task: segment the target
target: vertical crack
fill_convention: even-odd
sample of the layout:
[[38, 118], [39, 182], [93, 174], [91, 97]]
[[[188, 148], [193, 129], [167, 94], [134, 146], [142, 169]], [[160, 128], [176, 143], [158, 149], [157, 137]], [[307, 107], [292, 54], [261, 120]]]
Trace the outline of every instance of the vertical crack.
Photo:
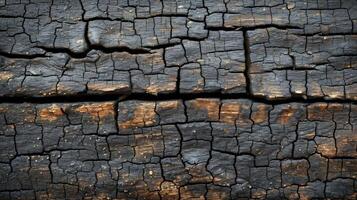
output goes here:
[[252, 96], [250, 81], [250, 75], [249, 77], [250, 72], [251, 64], [250, 54], [249, 39], [248, 35], [247, 30], [243, 30], [243, 36], [244, 40], [243, 43], [244, 47], [245, 65], [244, 75], [246, 80], [246, 91], [248, 96]]

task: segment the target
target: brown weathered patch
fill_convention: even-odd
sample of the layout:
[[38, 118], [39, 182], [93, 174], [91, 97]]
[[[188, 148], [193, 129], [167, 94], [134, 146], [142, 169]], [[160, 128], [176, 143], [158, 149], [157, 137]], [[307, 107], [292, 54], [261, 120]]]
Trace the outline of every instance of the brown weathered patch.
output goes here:
[[106, 200], [111, 199], [108, 195], [107, 193], [101, 192], [97, 194], [96, 195], [94, 199], [102, 200]]
[[322, 154], [320, 155], [326, 156], [324, 157], [328, 157], [330, 158], [335, 156], [336, 154], [335, 155], [336, 150], [335, 147], [328, 144], [321, 144], [319, 145], [318, 146], [318, 152]]
[[330, 114], [328, 110], [327, 111], [328, 105], [327, 103], [314, 103], [316, 104], [312, 104], [307, 107], [308, 119], [311, 120], [332, 120], [331, 112]]
[[320, 137], [316, 139], [318, 144], [317, 147], [317, 152], [321, 153], [321, 155], [326, 157], [331, 158], [335, 156], [336, 154], [335, 142], [333, 138]]
[[236, 119], [237, 119], [240, 112], [241, 104], [240, 106], [239, 102], [227, 102], [222, 104], [220, 115], [220, 120], [223, 122], [230, 124], [235, 124]]
[[178, 187], [173, 183], [168, 181], [164, 181], [161, 185], [161, 189], [160, 192], [161, 196], [165, 199], [178, 199], [179, 191], [178, 192]]
[[265, 199], [266, 197], [266, 191], [263, 189], [259, 188], [257, 189], [252, 191], [252, 198], [257, 199]]
[[181, 103], [181, 102], [177, 100], [174, 100], [170, 101], [162, 101], [157, 103], [159, 108], [162, 110], [172, 110], [177, 108]]
[[283, 178], [282, 176], [283, 185], [284, 187], [289, 185], [298, 184], [305, 184], [308, 180], [308, 169], [309, 165], [308, 161], [304, 159], [299, 159], [301, 160], [286, 160], [282, 161], [281, 167]]
[[0, 107], [0, 113], [5, 113], [7, 111], [7, 107]]
[[314, 139], [315, 135], [316, 137], [316, 132], [314, 131], [312, 131], [307, 133], [303, 136], [307, 139], [310, 140]]
[[194, 187], [196, 186], [186, 185], [186, 186], [180, 187], [180, 195], [181, 199], [186, 200], [192, 200], [190, 199], [198, 200], [202, 200], [206, 199], [204, 195], [203, 191], [196, 191]]
[[153, 66], [162, 65], [164, 65], [164, 59], [163, 61], [162, 51], [152, 51], [151, 54], [145, 54], [139, 57], [142, 58], [139, 60], [143, 61], [143, 62]]
[[300, 200], [308, 200], [312, 198], [310, 197], [309, 196], [309, 195], [304, 193], [303, 191], [302, 193], [300, 190], [302, 190], [307, 187], [305, 186], [301, 186], [301, 189], [299, 190], [299, 195]]
[[230, 197], [229, 193], [226, 192], [226, 191], [218, 189], [209, 189], [207, 193], [207, 199], [230, 199]]
[[237, 14], [236, 15], [232, 15], [225, 19], [224, 26], [227, 27], [248, 26], [254, 24], [254, 20], [255, 20], [251, 15]]
[[47, 121], [51, 122], [56, 120], [60, 117], [64, 115], [62, 108], [56, 104], [52, 104], [52, 105], [48, 107], [42, 108], [39, 111], [39, 116], [41, 121]]
[[164, 91], [175, 91], [176, 87], [176, 82], [172, 82], [168, 83], [164, 85], [154, 84], [150, 84], [150, 86], [146, 88], [146, 90], [145, 91], [150, 94], [156, 95], [161, 92]]
[[289, 106], [288, 108], [284, 109], [279, 113], [278, 122], [278, 123], [283, 124], [287, 124], [296, 111], [296, 109], [292, 108]]
[[154, 125], [156, 122], [155, 102], [142, 102], [137, 105], [136, 106], [132, 116], [129, 120], [125, 121], [119, 123], [119, 128], [125, 129], [137, 127], [141, 127]]
[[[205, 84], [203, 79], [198, 79], [196, 82], [195, 86], [192, 88], [192, 92], [195, 93], [203, 92], [204, 90], [204, 84]], [[199, 72], [197, 73], [200, 73], [200, 70], [198, 69]]]
[[337, 152], [337, 156], [346, 156], [350, 157], [357, 158], [357, 150], [356, 152], [357, 146], [357, 133], [356, 129], [352, 130], [336, 130], [335, 136], [336, 138]]
[[[187, 165], [185, 168], [189, 173], [191, 176], [191, 180], [189, 180], [193, 183], [208, 183], [212, 181], [213, 181], [214, 177], [206, 170], [205, 166], [206, 165], [202, 163], [198, 165]], [[215, 181], [220, 181], [216, 179]]]
[[36, 111], [34, 110], [32, 105], [30, 104], [26, 104], [23, 106], [21, 106], [21, 109], [17, 112], [22, 113], [19, 115], [23, 116], [24, 122], [33, 123], [35, 122], [36, 116]]
[[192, 101], [192, 105], [194, 109], [201, 110], [205, 110], [207, 113], [209, 119], [212, 120], [218, 120], [219, 116], [219, 108], [220, 104], [219, 100], [215, 99], [207, 99], [199, 98]]
[[331, 112], [342, 111], [344, 109], [344, 105], [339, 103], [329, 103], [328, 106], [328, 110]]
[[0, 81], [6, 81], [13, 77], [14, 76], [13, 73], [12, 73], [8, 71], [3, 71], [1, 72], [0, 73]]
[[241, 86], [245, 86], [246, 84], [245, 78], [243, 73], [229, 73], [226, 78], [223, 82], [223, 83], [222, 87], [223, 91], [230, 91], [235, 89]]
[[257, 107], [258, 110], [254, 112], [253, 112], [251, 117], [254, 122], [258, 124], [267, 121], [269, 117], [268, 116], [269, 106], [264, 104], [258, 104]]
[[96, 91], [109, 92], [125, 90], [129, 90], [129, 86], [128, 84], [120, 83], [101, 83], [98, 82], [94, 83], [88, 83], [88, 90], [92, 91]]
[[148, 141], [147, 143], [138, 145], [134, 147], [135, 155], [134, 159], [137, 160], [144, 160], [153, 156], [154, 143]]
[[111, 58], [114, 62], [114, 68], [126, 69], [127, 70], [138, 67], [135, 61], [138, 55], [132, 54], [125, 52], [115, 52], [111, 54]]
[[56, 87], [55, 85], [55, 89], [57, 92], [57, 94], [61, 94], [64, 95], [70, 92], [68, 91], [71, 91], [71, 88], [64, 85], [63, 85], [60, 81]]
[[115, 112], [114, 111], [114, 107], [113, 103], [109, 103], [109, 102], [107, 103], [97, 103], [85, 104], [80, 106], [75, 109], [76, 112], [82, 113], [86, 113], [93, 117], [94, 118], [98, 117], [101, 118], [108, 116], [114, 116]]
[[148, 159], [150, 160], [150, 157], [154, 156], [155, 152], [157, 154], [164, 151], [164, 148], [162, 142], [161, 144], [162, 138], [161, 132], [154, 132], [149, 135], [147, 134], [139, 134], [135, 135], [135, 138], [136, 144], [134, 147], [135, 153], [135, 157], [132, 159], [135, 161], [140, 161]]

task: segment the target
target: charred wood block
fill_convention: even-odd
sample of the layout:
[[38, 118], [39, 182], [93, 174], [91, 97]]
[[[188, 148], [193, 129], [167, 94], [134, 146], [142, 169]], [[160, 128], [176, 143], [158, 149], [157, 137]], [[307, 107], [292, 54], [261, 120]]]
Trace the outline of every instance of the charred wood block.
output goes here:
[[0, 0], [0, 199], [357, 199], [357, 0], [164, 0], [129, 1], [87, 0], [38, 1], [33, 0]]

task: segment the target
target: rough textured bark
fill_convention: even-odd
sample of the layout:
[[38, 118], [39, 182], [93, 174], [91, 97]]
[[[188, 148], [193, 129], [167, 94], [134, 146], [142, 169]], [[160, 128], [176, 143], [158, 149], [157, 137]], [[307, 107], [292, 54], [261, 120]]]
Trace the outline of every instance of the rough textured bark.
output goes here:
[[357, 199], [357, 0], [352, 0], [243, 0], [148, 0], [144, 1], [70, 0], [53, 1], [27, 0], [7, 0], [0, 3], [0, 199], [267, 199]]

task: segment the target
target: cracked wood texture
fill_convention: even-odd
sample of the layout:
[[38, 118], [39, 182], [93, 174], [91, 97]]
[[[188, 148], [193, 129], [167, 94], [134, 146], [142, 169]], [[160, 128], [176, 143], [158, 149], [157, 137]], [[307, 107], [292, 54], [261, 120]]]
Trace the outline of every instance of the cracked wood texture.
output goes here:
[[247, 199], [357, 199], [357, 0], [111, 0], [0, 0], [0, 199]]

